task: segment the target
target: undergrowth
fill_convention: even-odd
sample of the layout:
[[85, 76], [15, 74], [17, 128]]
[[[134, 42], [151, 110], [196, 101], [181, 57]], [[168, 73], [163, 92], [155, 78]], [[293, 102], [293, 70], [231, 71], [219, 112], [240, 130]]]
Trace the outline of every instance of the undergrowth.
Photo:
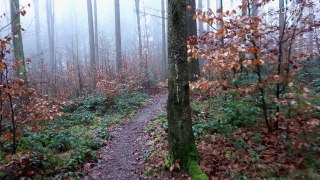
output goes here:
[[[127, 93], [117, 97], [105, 97], [101, 95], [96, 95], [86, 98], [76, 99], [71, 103], [64, 107], [65, 114], [61, 117], [55, 119], [49, 122], [42, 122], [40, 125], [42, 130], [36, 133], [24, 128], [24, 134], [19, 140], [18, 152], [22, 152], [18, 155], [8, 155], [9, 152], [6, 151], [5, 142], [0, 148], [1, 164], [11, 163], [18, 159], [21, 162], [15, 165], [21, 170], [13, 173], [18, 176], [23, 177], [50, 176], [54, 179], [77, 176], [73, 178], [79, 178], [81, 174], [74, 172], [87, 162], [97, 162], [97, 156], [95, 151], [104, 145], [105, 141], [113, 138], [108, 132], [108, 128], [114, 124], [123, 123], [125, 119], [132, 116], [137, 112], [137, 108], [144, 105], [149, 96], [143, 93], [135, 92], [133, 93]], [[6, 170], [2, 170], [0, 176], [6, 176]]]
[[[319, 159], [320, 155], [319, 126], [318, 122], [319, 114], [319, 110], [315, 111], [309, 110], [307, 105], [312, 104], [319, 106], [319, 97], [318, 86], [316, 82], [318, 78], [311, 82], [316, 85], [310, 88], [310, 98], [300, 98], [298, 104], [292, 106], [284, 104], [280, 104], [283, 115], [273, 117], [275, 103], [268, 99], [267, 103], [270, 115], [270, 118], [279, 118], [279, 129], [269, 132], [264, 123], [259, 101], [259, 96], [249, 96], [230, 91], [230, 92], [218, 96], [206, 97], [206, 98], [194, 96], [191, 106], [192, 108], [193, 130], [202, 159], [200, 166], [210, 177], [215, 177], [237, 179], [266, 178], [283, 178], [316, 179], [320, 178], [320, 166]], [[164, 170], [169, 170], [174, 165], [170, 164], [170, 158], [168, 155], [168, 145], [166, 142], [167, 121], [166, 114], [162, 113], [153, 120], [148, 126], [148, 138], [146, 155], [147, 159], [145, 174], [149, 177], [153, 177]], [[303, 94], [299, 88], [292, 87], [287, 90], [296, 94]]]

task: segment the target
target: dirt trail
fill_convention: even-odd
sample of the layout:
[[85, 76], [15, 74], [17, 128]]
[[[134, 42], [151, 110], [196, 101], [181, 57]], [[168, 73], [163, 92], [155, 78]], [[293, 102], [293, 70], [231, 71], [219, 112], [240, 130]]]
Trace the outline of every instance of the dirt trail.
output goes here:
[[84, 178], [87, 180], [109, 180], [107, 179], [116, 180], [135, 180], [139, 179], [143, 169], [144, 158], [145, 142], [146, 141], [145, 134], [145, 129], [148, 122], [157, 115], [163, 110], [166, 103], [167, 98], [167, 94], [161, 94], [155, 96], [149, 103], [147, 107], [138, 112], [134, 118], [124, 125], [118, 127], [111, 133], [114, 138], [108, 142], [106, 147], [102, 148], [99, 153], [102, 160], [103, 161], [88, 171], [88, 176]]

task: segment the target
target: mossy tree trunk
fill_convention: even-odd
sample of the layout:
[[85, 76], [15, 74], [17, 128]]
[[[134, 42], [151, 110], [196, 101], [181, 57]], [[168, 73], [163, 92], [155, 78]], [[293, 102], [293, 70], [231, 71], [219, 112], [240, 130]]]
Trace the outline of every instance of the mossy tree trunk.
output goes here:
[[[193, 18], [194, 14], [195, 16], [195, 11], [196, 5], [195, 0], [187, 0], [187, 5], [192, 7], [192, 9], [186, 9], [184, 10], [188, 12], [186, 13], [187, 25], [187, 37], [188, 41], [192, 44], [196, 44], [197, 42], [196, 38], [195, 38], [197, 35], [197, 23]], [[200, 75], [200, 69], [199, 60], [197, 59], [192, 59], [189, 63], [188, 68], [189, 80], [191, 81], [195, 81]]]
[[27, 82], [27, 76], [25, 62], [24, 52], [23, 47], [23, 43], [21, 30], [20, 17], [20, 5], [19, 0], [11, 0], [11, 14], [12, 26], [11, 24], [12, 30], [12, 36], [13, 42], [14, 56], [15, 60], [19, 61], [20, 63], [20, 65], [18, 69], [17, 70], [17, 76], [21, 79], [25, 81], [26, 84]]
[[186, 13], [187, 2], [180, 0], [168, 0], [168, 18], [169, 16], [168, 24], [169, 28], [168, 43], [168, 49], [169, 63], [168, 61], [169, 74], [168, 81], [169, 91], [167, 107], [168, 125], [168, 136], [170, 152], [174, 160], [179, 160], [181, 168], [188, 171], [188, 163], [194, 155], [196, 156], [197, 152], [192, 129], [191, 112], [189, 96], [189, 82], [188, 73], [187, 50], [187, 41], [186, 43], [187, 35], [187, 11]]

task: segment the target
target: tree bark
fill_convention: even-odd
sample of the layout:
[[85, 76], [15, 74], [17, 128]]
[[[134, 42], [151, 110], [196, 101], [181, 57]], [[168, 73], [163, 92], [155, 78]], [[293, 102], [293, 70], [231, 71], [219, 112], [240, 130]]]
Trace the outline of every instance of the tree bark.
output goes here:
[[[192, 41], [193, 37], [197, 36], [197, 24], [195, 20], [193, 20], [193, 17], [195, 13], [195, 9], [196, 5], [195, 0], [187, 0], [188, 5], [192, 7], [192, 10], [186, 10], [185, 8], [186, 13], [187, 27], [187, 38], [191, 43], [195, 44], [197, 43]], [[189, 64], [188, 67], [189, 80], [191, 81], [195, 81], [200, 75], [200, 69], [199, 60], [197, 59], [193, 59], [187, 64]]]
[[139, 55], [139, 62], [141, 62], [143, 58], [142, 55], [142, 46], [141, 31], [141, 27], [140, 12], [140, 0], [135, 0], [136, 14], [137, 21], [138, 37], [138, 44], [139, 42], [138, 47], [139, 48], [138, 50], [139, 52], [138, 51]]
[[94, 33], [95, 41], [94, 39], [95, 45], [95, 51], [96, 65], [98, 66], [100, 62], [99, 61], [99, 41], [98, 26], [98, 19], [97, 4], [97, 0], [94, 0]]
[[[203, 23], [199, 21], [198, 22], [198, 27], [199, 35], [201, 35], [202, 34], [204, 30], [203, 29]], [[201, 6], [203, 6], [202, 1], [203, 0], [198, 0], [198, 9], [202, 10], [203, 7]]]
[[[210, 0], [207, 0], [207, 7], [209, 10], [210, 6]], [[210, 31], [210, 27], [211, 28], [208, 22], [207, 25], [207, 31]]]
[[[221, 0], [216, 0], [217, 7], [217, 11], [218, 9], [222, 9], [220, 10], [223, 11], [223, 1]], [[222, 25], [224, 24], [219, 25], [217, 22], [216, 28], [219, 29], [224, 26]], [[221, 45], [225, 44], [224, 43], [224, 38], [220, 38], [222, 39], [219, 41], [221, 41]]]
[[54, 3], [52, 0], [48, 0], [46, 1], [47, 15], [47, 25], [48, 31], [49, 49], [49, 60], [50, 60], [49, 64], [51, 69], [51, 73], [53, 74], [54, 78], [54, 85], [56, 82], [56, 77], [57, 71], [56, 73], [57, 67], [55, 51], [55, 35], [54, 12]]
[[23, 80], [24, 80], [25, 83], [27, 83], [27, 74], [26, 70], [24, 53], [23, 46], [23, 42], [21, 30], [20, 17], [20, 5], [19, 0], [11, 0], [11, 20], [12, 22], [11, 27], [13, 43], [14, 55], [15, 60], [19, 61], [20, 63], [20, 65], [17, 70], [17, 77]]
[[35, 23], [36, 39], [36, 57], [37, 63], [40, 63], [41, 45], [41, 39], [40, 24], [39, 7], [39, 2], [38, 0], [34, 0], [34, 5], [35, 19]]
[[120, 10], [120, 5], [119, 0], [114, 0], [115, 16], [115, 28], [116, 46], [116, 66], [118, 71], [121, 71], [122, 67], [122, 59], [121, 42], [121, 31]]
[[[280, 75], [281, 75], [282, 71], [282, 66], [283, 56], [284, 43], [283, 43], [285, 27], [285, 7], [284, 0], [279, 0], [279, 7], [280, 11], [279, 16], [279, 40], [278, 49], [279, 53], [277, 70], [277, 74]], [[280, 93], [281, 84], [279, 83], [277, 83], [276, 88], [276, 98], [279, 99], [280, 99], [280, 97], [281, 91]], [[280, 110], [280, 106], [277, 105], [276, 107], [276, 111], [279, 112]]]
[[161, 0], [161, 5], [162, 21], [162, 67], [163, 65], [162, 71], [163, 75], [163, 79], [166, 79], [167, 77], [167, 53], [166, 48], [167, 50], [166, 45], [166, 22], [165, 18], [166, 20], [165, 13], [166, 15], [165, 8], [165, 0]]
[[186, 40], [187, 36], [187, 13], [186, 11], [187, 5], [186, 1], [176, 0], [168, 0], [168, 18], [169, 16], [168, 24], [169, 28], [168, 43], [168, 47], [169, 65], [168, 63], [169, 73], [168, 82], [169, 90], [167, 110], [168, 124], [168, 137], [170, 152], [174, 160], [179, 160], [182, 169], [187, 170], [189, 161], [196, 156], [197, 152], [193, 133], [192, 129], [191, 112], [189, 96], [189, 86], [187, 54], [187, 44]]
[[95, 47], [95, 41], [94, 36], [95, 38], [94, 29], [93, 15], [92, 8], [92, 2], [91, 0], [87, 0], [87, 4], [88, 18], [89, 36], [89, 44], [90, 62], [90, 66], [93, 79], [92, 84], [92, 88], [95, 89], [96, 85], [96, 77], [95, 79], [96, 73], [96, 63], [95, 52], [96, 54]]

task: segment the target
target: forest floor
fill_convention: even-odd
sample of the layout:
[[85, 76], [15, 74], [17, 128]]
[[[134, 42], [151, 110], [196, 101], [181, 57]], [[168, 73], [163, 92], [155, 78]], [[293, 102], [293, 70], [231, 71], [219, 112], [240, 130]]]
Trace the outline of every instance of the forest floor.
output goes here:
[[96, 166], [92, 167], [88, 165], [87, 169], [85, 166], [84, 170], [88, 175], [84, 178], [89, 180], [94, 179], [116, 179], [120, 180], [135, 179], [144, 178], [144, 168], [146, 144], [147, 141], [146, 130], [148, 122], [161, 113], [164, 109], [166, 103], [167, 97], [167, 93], [162, 93], [154, 96], [150, 101], [146, 108], [140, 110], [134, 118], [130, 120], [126, 123], [121, 125], [117, 125], [109, 129], [112, 129], [111, 133], [113, 137], [107, 144], [108, 145], [100, 149], [98, 153], [100, 157], [100, 162]]

